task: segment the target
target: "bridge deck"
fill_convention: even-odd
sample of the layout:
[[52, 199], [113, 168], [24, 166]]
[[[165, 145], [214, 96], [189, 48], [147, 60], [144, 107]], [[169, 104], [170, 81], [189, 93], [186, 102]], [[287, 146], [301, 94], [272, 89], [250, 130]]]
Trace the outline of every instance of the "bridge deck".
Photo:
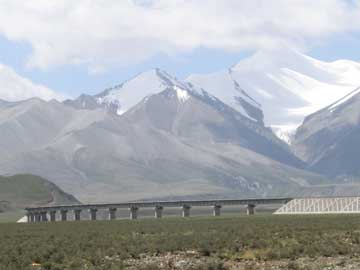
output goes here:
[[68, 210], [81, 209], [95, 209], [126, 208], [137, 207], [139, 208], [160, 206], [165, 207], [180, 207], [185, 205], [194, 206], [207, 206], [222, 205], [220, 206], [229, 205], [244, 205], [285, 204], [292, 200], [294, 198], [265, 198], [261, 199], [234, 199], [212, 200], [192, 200], [170, 201], [150, 201], [128, 202], [121, 203], [99, 204], [90, 204], [68, 205], [51, 206], [47, 207], [42, 207], [26, 208], [27, 212], [46, 211]]

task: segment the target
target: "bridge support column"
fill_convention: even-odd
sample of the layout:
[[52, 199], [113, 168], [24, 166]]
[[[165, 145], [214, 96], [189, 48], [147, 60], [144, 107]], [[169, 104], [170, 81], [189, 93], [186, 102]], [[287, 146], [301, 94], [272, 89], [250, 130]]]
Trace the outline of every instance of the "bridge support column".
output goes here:
[[249, 204], [247, 207], [247, 215], [254, 215], [255, 213], [255, 209], [256, 205], [252, 204]]
[[31, 221], [31, 214], [29, 213], [26, 214], [27, 219], [27, 223], [30, 223]]
[[30, 221], [31, 223], [35, 222], [35, 214], [34, 213], [30, 213]]
[[46, 211], [42, 211], [41, 213], [40, 211], [40, 216], [41, 222], [47, 222], [48, 221], [47, 216], [47, 212]]
[[50, 220], [51, 222], [55, 222], [56, 220], [56, 211], [54, 210], [52, 210], [49, 212], [50, 216]]
[[41, 220], [41, 216], [39, 212], [36, 212], [35, 215], [35, 222], [40, 222]]
[[116, 220], [116, 213], [117, 209], [115, 208], [109, 208], [109, 220]]
[[137, 219], [138, 215], [138, 207], [134, 206], [133, 205], [130, 209], [130, 219], [135, 220], [133, 219]]
[[79, 209], [75, 209], [73, 210], [74, 214], [74, 220], [76, 221], [80, 221], [81, 219], [81, 211], [83, 210]]
[[182, 210], [182, 217], [190, 217], [190, 212], [191, 206], [189, 205], [183, 205]]
[[90, 215], [90, 220], [95, 221], [97, 218], [97, 213], [98, 209], [94, 208], [90, 208], [92, 209], [89, 209]]
[[213, 216], [220, 216], [221, 212], [221, 210], [222, 206], [220, 205], [214, 205], [213, 208]]
[[162, 216], [163, 206], [156, 206], [155, 209], [155, 218], [162, 218]]
[[39, 212], [37, 213], [36, 214], [36, 222], [41, 222], [41, 213]]
[[67, 214], [68, 210], [64, 209], [62, 209], [61, 211], [60, 209], [61, 221], [67, 221]]

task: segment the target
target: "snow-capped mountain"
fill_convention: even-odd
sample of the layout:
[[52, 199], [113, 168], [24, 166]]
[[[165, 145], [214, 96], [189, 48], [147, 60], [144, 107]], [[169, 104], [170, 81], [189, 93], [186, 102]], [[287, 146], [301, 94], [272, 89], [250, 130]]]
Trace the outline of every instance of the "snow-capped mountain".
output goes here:
[[352, 91], [360, 85], [360, 63], [344, 60], [340, 60], [333, 62], [326, 62], [320, 61], [293, 50], [285, 49], [281, 49], [274, 51], [261, 51], [241, 61], [227, 70], [203, 75], [191, 75], [185, 80], [196, 86], [204, 89], [236, 109], [239, 107], [238, 98], [243, 92], [258, 104], [264, 113], [264, 124], [272, 127], [279, 137], [288, 140], [290, 136], [302, 122], [304, 117], [334, 102]]
[[[0, 149], [4, 154], [0, 159], [0, 172], [7, 174], [26, 172], [44, 176], [84, 201], [119, 200], [119, 193], [122, 200], [147, 198], [153, 194], [160, 196], [267, 196], [294, 192], [298, 194], [316, 189], [320, 195], [332, 194], [335, 189], [323, 176], [302, 170], [307, 165], [293, 154], [291, 148], [278, 138], [268, 126], [280, 130], [284, 140], [292, 136], [292, 131], [302, 122], [307, 111], [325, 107], [326, 115], [320, 114], [312, 123], [310, 115], [296, 135], [293, 148], [309, 156], [298, 155], [310, 164], [309, 168], [325, 174], [324, 170], [314, 167], [311, 157], [322, 155], [324, 167], [336, 168], [336, 162], [325, 162], [332, 147], [341, 150], [344, 144], [344, 156], [356, 149], [342, 142], [331, 144], [332, 139], [344, 134], [340, 123], [345, 123], [353, 135], [346, 142], [356, 141], [359, 105], [357, 100], [359, 89], [354, 91], [360, 67], [357, 63], [342, 61], [324, 63], [293, 51], [285, 51], [277, 56], [266, 52], [258, 53], [227, 70], [208, 75], [192, 76], [182, 81], [158, 69], [149, 70], [117, 86], [108, 89], [97, 95], [82, 95], [76, 99], [62, 102], [33, 99], [20, 102], [0, 102]], [[335, 133], [327, 132], [334, 127]], [[316, 134], [317, 127], [323, 130]], [[308, 141], [307, 136], [316, 139]], [[348, 122], [355, 121], [355, 126]], [[312, 149], [320, 149], [316, 153]]]
[[[119, 115], [122, 115], [146, 97], [159, 93], [168, 88], [172, 88], [176, 90], [177, 94], [180, 99], [187, 99], [186, 94], [188, 91], [199, 94], [197, 95], [211, 96], [206, 90], [192, 85], [192, 84], [180, 80], [164, 71], [158, 69], [154, 69], [141, 73], [133, 78], [117, 86], [107, 89], [96, 96], [82, 95], [75, 100], [67, 100], [65, 103], [77, 108], [92, 109], [100, 107], [104, 107], [113, 112]], [[263, 122], [263, 115], [259, 105], [256, 102], [237, 86], [239, 93], [236, 100], [237, 106], [237, 111], [247, 118], [262, 124]], [[226, 104], [229, 105], [228, 100], [219, 99]], [[211, 94], [216, 97], [215, 93]]]
[[290, 153], [289, 147], [280, 140], [267, 128], [261, 124], [251, 120], [213, 96], [210, 95], [205, 92], [199, 93], [173, 86], [168, 88], [161, 92], [147, 97], [123, 115], [127, 119], [142, 126], [150, 126], [171, 133], [178, 137], [189, 139], [194, 142], [200, 143], [222, 143], [235, 144], [294, 167], [301, 167], [304, 165]]
[[96, 99], [99, 104], [104, 104], [110, 108], [116, 108], [116, 112], [119, 116], [134, 106], [144, 98], [153, 94], [156, 94], [164, 90], [168, 87], [175, 86], [181, 89], [187, 89], [188, 87], [183, 83], [179, 81], [165, 72], [158, 69], [154, 69], [144, 72], [133, 78], [123, 83], [122, 84], [106, 90], [103, 92], [95, 96]]
[[66, 104], [54, 101], [47, 102], [36, 99], [12, 103], [0, 108], [0, 151], [5, 154], [0, 156], [0, 170], [1, 174], [31, 173], [45, 177], [77, 197], [83, 202], [97, 202], [142, 199], [157, 197], [215, 196], [226, 197], [272, 196], [307, 189], [309, 185], [327, 183], [324, 177], [302, 170], [304, 164], [290, 152], [289, 147], [275, 136], [269, 129], [241, 114], [215, 97], [204, 92], [198, 93], [174, 85], [159, 93], [144, 97], [141, 101], [121, 115], [117, 115], [102, 108], [91, 109], [75, 108]]
[[119, 115], [123, 114], [138, 103], [144, 98], [161, 92], [170, 87], [176, 87], [180, 89], [207, 95], [215, 97], [227, 105], [233, 108], [249, 119], [272, 128], [275, 134], [287, 143], [291, 143], [291, 139], [297, 128], [303, 121], [306, 116], [319, 110], [335, 102], [352, 91], [360, 85], [360, 63], [344, 60], [340, 60], [333, 62], [325, 62], [314, 59], [299, 52], [283, 48], [273, 51], [260, 51], [226, 70], [204, 75], [191, 75], [185, 80], [180, 80], [159, 69], [154, 69], [144, 72], [121, 84], [106, 90], [95, 96], [83, 95], [75, 100], [69, 100], [65, 102], [73, 107], [91, 109], [102, 107]]

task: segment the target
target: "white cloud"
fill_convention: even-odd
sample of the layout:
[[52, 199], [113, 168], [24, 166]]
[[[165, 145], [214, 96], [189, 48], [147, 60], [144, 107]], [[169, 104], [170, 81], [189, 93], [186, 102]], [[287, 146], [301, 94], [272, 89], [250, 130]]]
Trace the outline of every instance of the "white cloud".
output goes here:
[[264, 49], [282, 46], [293, 46], [304, 49], [334, 34], [350, 31], [360, 31], [360, 5], [348, 0], [242, 0], [106, 0], [64, 0], [60, 1], [38, 0], [12, 0], [10, 1], [0, 1], [0, 32], [12, 41], [25, 41], [31, 44], [33, 51], [28, 60], [28, 66], [45, 69], [68, 64], [86, 64], [93, 73], [101, 72], [111, 65], [126, 65], [138, 63], [160, 53], [173, 55], [179, 52], [186, 52], [200, 47], [221, 49], [231, 51], [240, 51], [246, 49]]
[[33, 97], [37, 97], [46, 100], [56, 99], [58, 100], [62, 100], [66, 97], [56, 93], [48, 88], [44, 86], [35, 84], [28, 79], [20, 76], [11, 68], [4, 65], [0, 64], [0, 99], [8, 101], [16, 101], [28, 99]]

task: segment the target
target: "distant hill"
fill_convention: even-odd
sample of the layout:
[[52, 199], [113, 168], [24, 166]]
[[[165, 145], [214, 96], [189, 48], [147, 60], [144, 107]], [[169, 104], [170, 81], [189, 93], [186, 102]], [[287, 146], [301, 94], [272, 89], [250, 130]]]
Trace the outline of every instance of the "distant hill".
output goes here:
[[29, 206], [46, 206], [54, 204], [70, 204], [79, 203], [79, 201], [72, 196], [64, 192], [54, 184], [38, 176], [26, 174], [22, 175], [17, 175], [6, 177], [0, 176], [0, 213], [16, 211]]

